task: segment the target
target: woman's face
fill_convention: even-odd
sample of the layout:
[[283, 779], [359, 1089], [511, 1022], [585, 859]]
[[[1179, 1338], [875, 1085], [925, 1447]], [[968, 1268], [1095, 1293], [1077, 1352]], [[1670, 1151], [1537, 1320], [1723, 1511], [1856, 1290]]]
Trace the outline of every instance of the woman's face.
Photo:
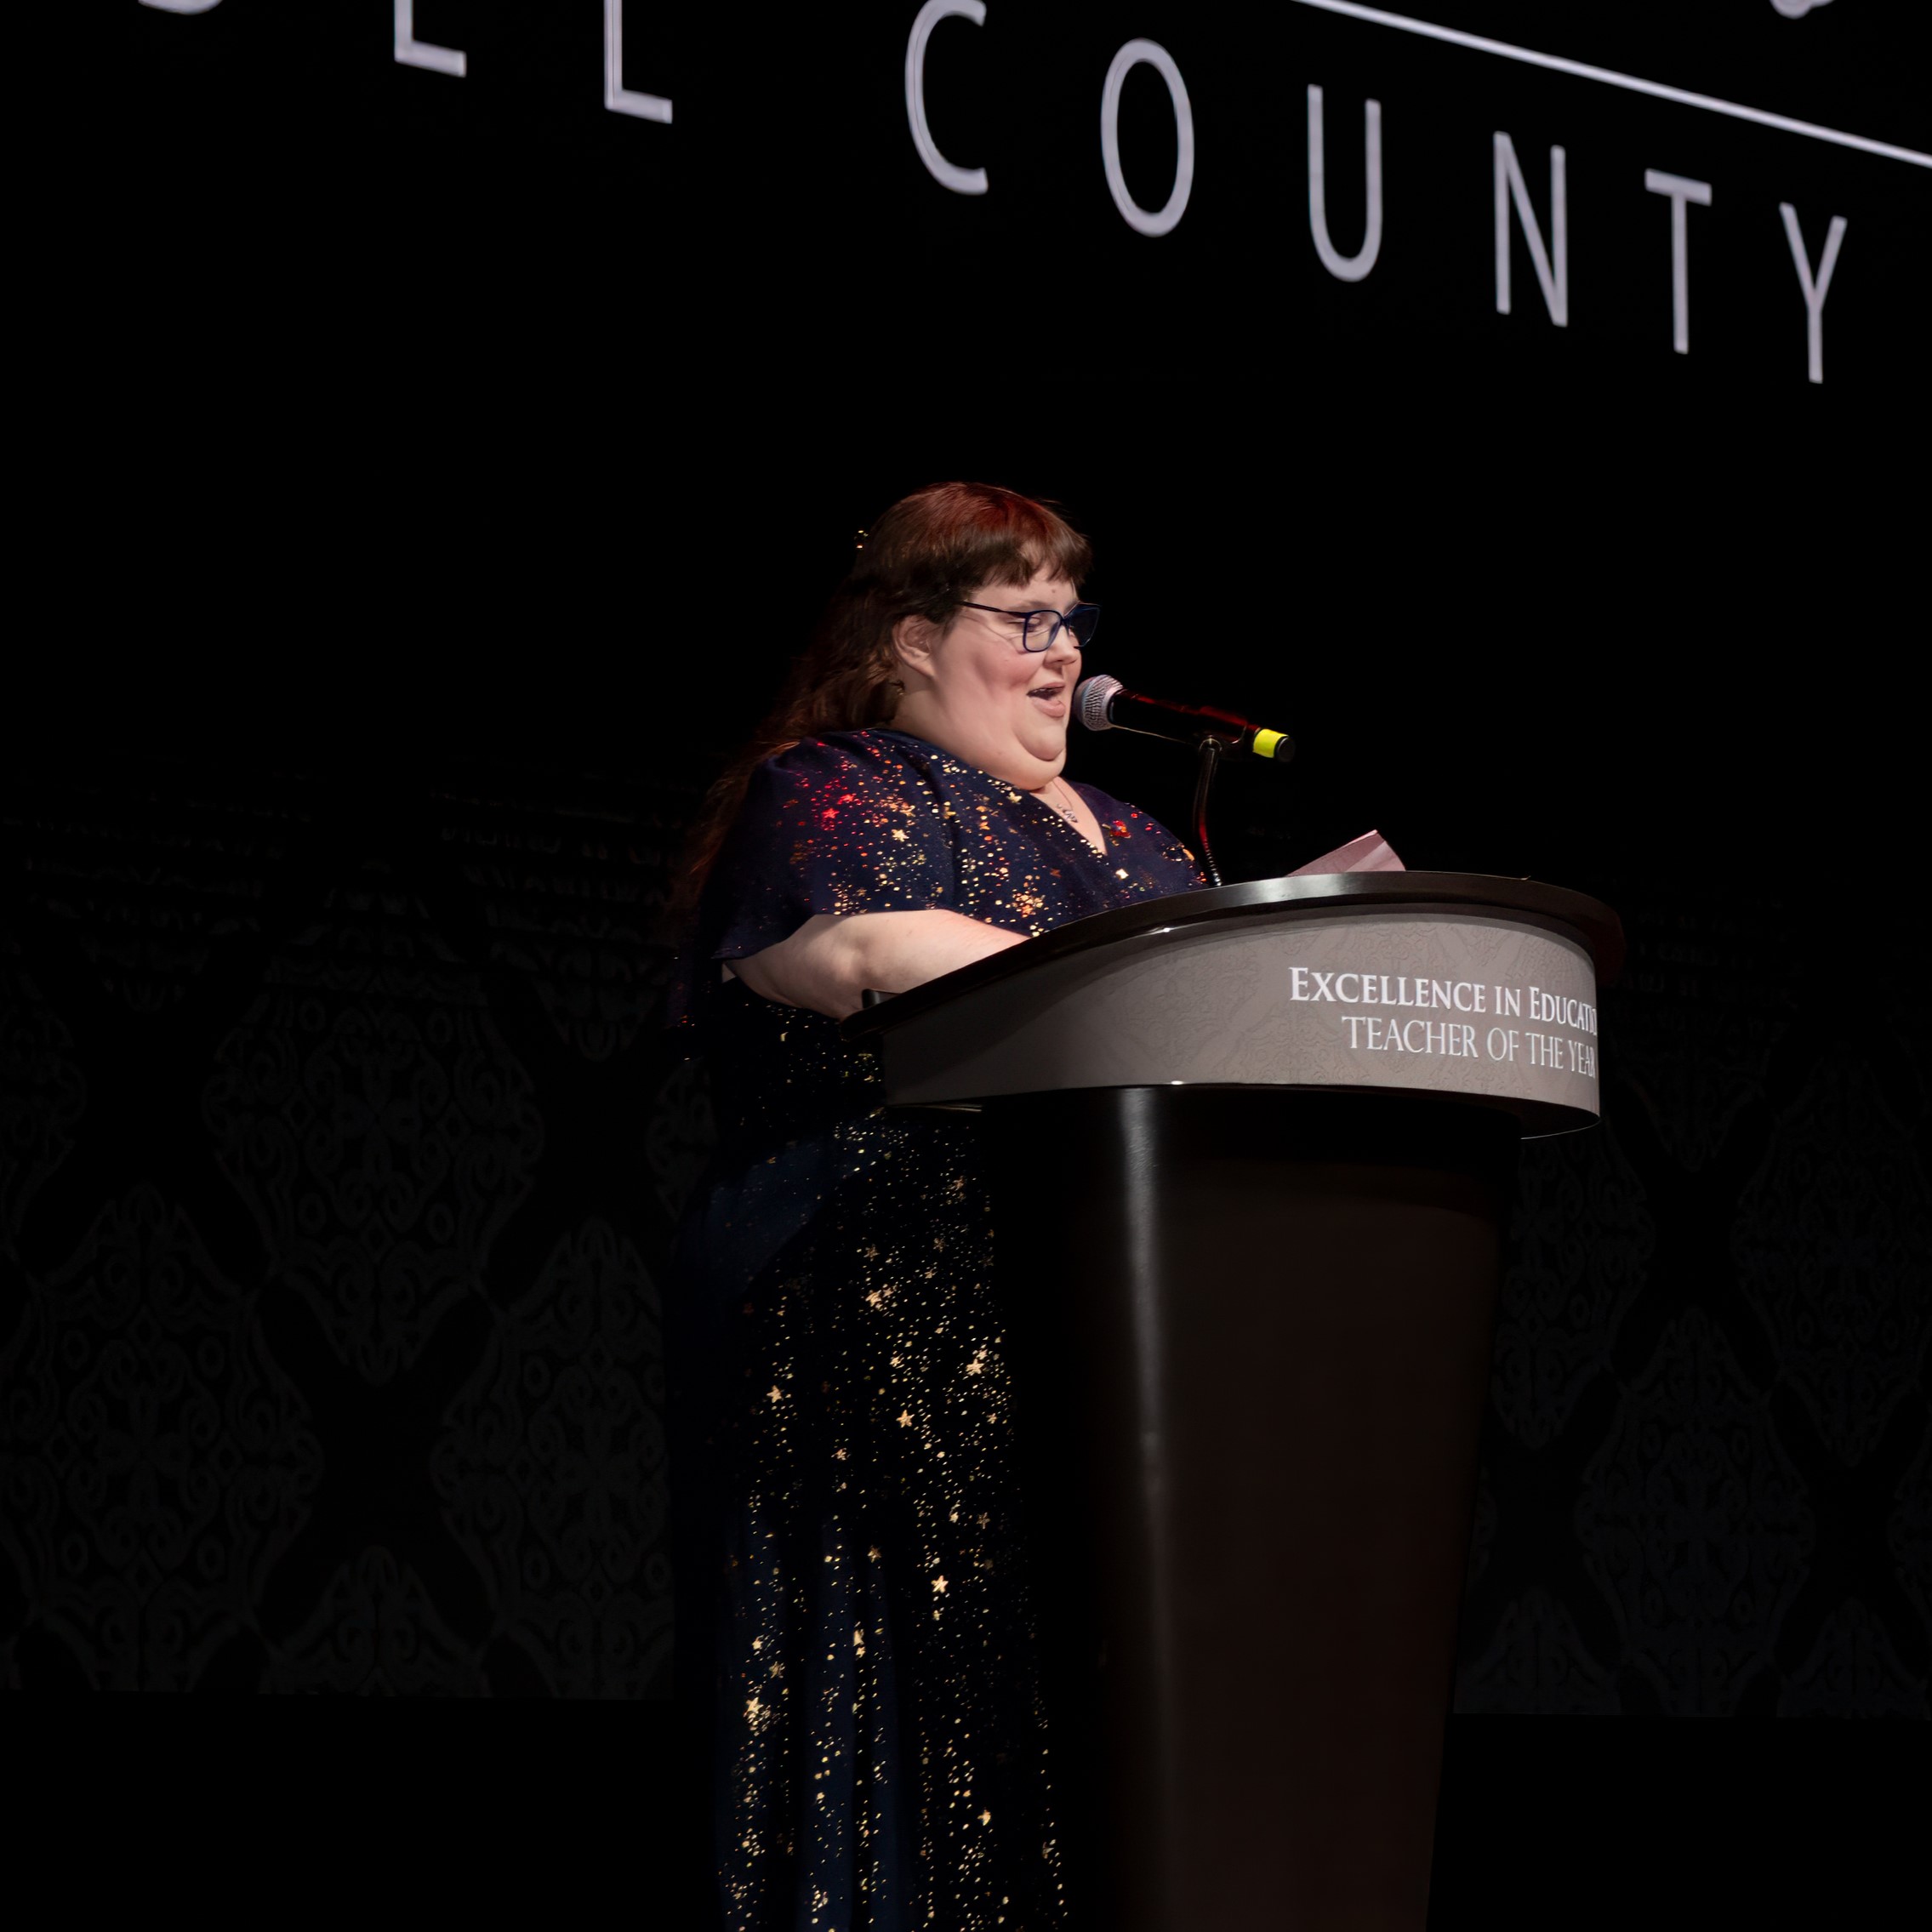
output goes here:
[[1037, 789], [1055, 777], [1064, 764], [1073, 689], [1080, 676], [1080, 652], [1064, 628], [1045, 653], [1022, 649], [1020, 614], [1036, 610], [1067, 611], [1077, 601], [1075, 586], [1063, 577], [1037, 575], [1024, 585], [990, 584], [974, 590], [968, 602], [998, 609], [963, 608], [943, 631], [914, 619], [900, 625], [897, 637], [905, 692], [892, 722], [1023, 789]]

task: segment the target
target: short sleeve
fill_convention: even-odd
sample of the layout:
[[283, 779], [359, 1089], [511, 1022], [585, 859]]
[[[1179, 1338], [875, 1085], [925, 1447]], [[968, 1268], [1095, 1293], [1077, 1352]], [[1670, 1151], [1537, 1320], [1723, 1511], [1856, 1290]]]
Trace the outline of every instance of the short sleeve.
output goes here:
[[716, 960], [747, 957], [784, 939], [814, 915], [954, 908], [957, 892], [956, 871], [942, 802], [927, 779], [884, 743], [811, 739], [755, 767], [742, 807], [706, 892], [703, 957]]

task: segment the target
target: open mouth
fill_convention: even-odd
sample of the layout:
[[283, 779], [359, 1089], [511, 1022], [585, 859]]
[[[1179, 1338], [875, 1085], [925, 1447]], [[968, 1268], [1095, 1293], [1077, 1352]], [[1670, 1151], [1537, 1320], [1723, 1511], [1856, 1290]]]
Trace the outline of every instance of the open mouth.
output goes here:
[[1064, 715], [1066, 709], [1064, 699], [1066, 687], [1063, 682], [1053, 682], [1028, 688], [1027, 696], [1054, 716]]

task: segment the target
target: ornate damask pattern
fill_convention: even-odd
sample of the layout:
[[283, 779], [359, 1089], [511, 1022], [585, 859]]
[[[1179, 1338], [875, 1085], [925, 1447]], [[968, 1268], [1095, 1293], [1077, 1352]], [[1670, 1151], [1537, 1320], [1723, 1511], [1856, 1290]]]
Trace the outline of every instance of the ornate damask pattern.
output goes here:
[[1616, 1715], [1621, 1707], [1609, 1673], [1589, 1652], [1567, 1610], [1540, 1587], [1507, 1606], [1488, 1649], [1459, 1673], [1456, 1705], [1458, 1713], [1517, 1715]]
[[1800, 1393], [1829, 1450], [1843, 1462], [1854, 1465], [1874, 1446], [1899, 1399], [1914, 1382], [1932, 1320], [1932, 1194], [1912, 1137], [1886, 1105], [1869, 1064], [1838, 1051], [1819, 1062], [1802, 1094], [1779, 1117], [1768, 1153], [1740, 1201], [1730, 1245], [1742, 1285], [1771, 1333], [1784, 1376]]
[[1530, 1448], [1540, 1448], [1561, 1430], [1585, 1385], [1609, 1365], [1621, 1318], [1643, 1287], [1656, 1236], [1641, 1183], [1625, 1159], [1612, 1127], [1607, 1122], [1595, 1131], [1530, 1143], [1524, 1150], [1508, 1251], [1513, 1257], [1499, 1300], [1490, 1397], [1499, 1415], [1514, 1435]]
[[1741, 1110], [1764, 1097], [1771, 1057], [1789, 1028], [1797, 1005], [1778, 908], [1740, 906], [1707, 892], [1693, 898], [1621, 896], [1620, 905], [1631, 949], [1620, 980], [1603, 994], [1605, 1072], [1641, 1100], [1660, 1138], [1682, 1167], [1695, 1173], [1717, 1154]]
[[1808, 1661], [1787, 1682], [1779, 1702], [1778, 1715], [1927, 1718], [1929, 1714], [1925, 1685], [1901, 1663], [1881, 1621], [1854, 1597], [1843, 1603], [1826, 1621]]
[[1473, 1592], [1486, 1570], [1497, 1534], [1500, 1508], [1486, 1465], [1479, 1468], [1472, 1521], [1472, 1531], [1465, 1571], [1465, 1592]]
[[634, 1044], [663, 991], [669, 969], [669, 954], [645, 948], [636, 924], [589, 915], [559, 917], [541, 933], [527, 929], [497, 940], [492, 956], [527, 977], [535, 987], [548, 1017], [561, 1038], [589, 1060], [606, 1060]]
[[379, 1545], [338, 1570], [306, 1623], [271, 1658], [260, 1689], [271, 1693], [477, 1696], [489, 1695], [489, 1685], [472, 1650], [445, 1627], [417, 1573]]
[[498, 1631], [524, 1647], [556, 1695], [633, 1696], [665, 1689], [670, 1640], [664, 1368], [658, 1294], [637, 1250], [606, 1222], [591, 1219], [558, 1245], [528, 1297], [499, 1318], [480, 1369], [451, 1408], [432, 1465], [447, 1522], [487, 1579]]
[[202, 1104], [219, 1165], [251, 1207], [271, 1256], [271, 1270], [305, 1297], [339, 1358], [379, 1384], [413, 1361], [450, 1304], [480, 1288], [492, 1241], [527, 1192], [544, 1134], [527, 1074], [499, 1036], [474, 976], [414, 960], [360, 959], [341, 946], [333, 956], [278, 958], [269, 970], [267, 988], [220, 1046]]
[[251, 1624], [265, 1576], [300, 1527], [321, 1473], [321, 1455], [301, 1397], [266, 1351], [253, 1297], [220, 1277], [185, 1215], [145, 1186], [105, 1209], [73, 1257], [46, 1284], [29, 1284], [24, 1319], [0, 1360], [0, 1536], [24, 1581], [31, 1615], [69, 1649], [91, 1683], [105, 1690], [186, 1689], [208, 1656], [236, 1630]]
[[27, 1200], [71, 1148], [73, 1133], [87, 1104], [84, 1077], [72, 1057], [73, 1040], [59, 1016], [42, 999], [31, 981], [10, 963], [0, 964], [0, 1253], [3, 1253], [17, 1236]]
[[27, 897], [40, 914], [72, 929], [78, 950], [100, 989], [135, 1012], [160, 1013], [175, 1007], [225, 942], [258, 930], [265, 881], [284, 855], [291, 810], [278, 801], [223, 800], [204, 778], [186, 791], [177, 785], [67, 784], [41, 787], [23, 813], [6, 826], [35, 856]]
[[539, 807], [503, 783], [449, 792], [441, 799], [441, 836], [457, 855], [461, 878], [473, 890], [491, 937], [490, 957], [528, 978], [558, 1036], [588, 1061], [607, 1061], [631, 1046], [653, 1025], [670, 967], [670, 949], [661, 932], [665, 881], [676, 830], [653, 822], [652, 804], [607, 785], [580, 778], [565, 801], [554, 782]]
[[647, 1156], [658, 1200], [669, 1218], [675, 1222], [718, 1140], [710, 1086], [702, 1061], [692, 1059], [679, 1063], [656, 1092], [647, 1132]]
[[1918, 1454], [1900, 1485], [1888, 1524], [1888, 1541], [1901, 1579], [1917, 1606], [1929, 1637], [1932, 1637], [1932, 1425], [1928, 1426]]
[[1730, 1711], [1747, 1679], [1772, 1663], [1772, 1644], [1801, 1584], [1815, 1530], [1802, 1481], [1774, 1433], [1765, 1399], [1747, 1381], [1722, 1330], [1695, 1306], [1667, 1328], [1648, 1367], [1624, 1392], [1610, 1433], [1584, 1472], [1575, 1523], [1587, 1570], [1616, 1610], [1630, 1663], [1649, 1680], [1669, 1714], [1722, 1714]]
[[[369, 780], [368, 763], [108, 764], [0, 774], [0, 1685], [70, 1679], [123, 1687], [253, 1683], [285, 1689], [661, 1694], [669, 1637], [659, 1358], [649, 1280], [715, 1136], [702, 1065], [652, 1061], [664, 880], [702, 783], [501, 760], [480, 775], [449, 756]], [[1748, 889], [1671, 898], [1648, 882], [1611, 890], [1633, 942], [1630, 972], [1604, 994], [1605, 1131], [1526, 1149], [1471, 1547], [1460, 1708], [1919, 1711], [1932, 1671], [1932, 1426], [1927, 1425], [1929, 1058], [1922, 1003], [1852, 1034], [1798, 926]], [[361, 1485], [386, 1481], [379, 1444], [404, 1443], [390, 1516], [364, 1525]], [[117, 1092], [190, 1130], [152, 1148], [120, 1116]], [[352, 1392], [383, 1382], [385, 1421], [364, 1437]], [[1909, 964], [1915, 936], [1879, 937]], [[1819, 1483], [1800, 1498], [1791, 1458]]]

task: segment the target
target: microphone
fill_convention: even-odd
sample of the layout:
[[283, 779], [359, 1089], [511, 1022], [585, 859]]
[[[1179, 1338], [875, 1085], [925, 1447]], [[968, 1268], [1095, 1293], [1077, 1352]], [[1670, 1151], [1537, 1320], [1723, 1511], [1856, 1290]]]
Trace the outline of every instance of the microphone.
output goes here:
[[1223, 755], [1249, 755], [1285, 763], [1294, 756], [1295, 744], [1287, 733], [1254, 725], [1230, 713], [1214, 708], [1177, 704], [1131, 692], [1110, 675], [1098, 674], [1085, 678], [1074, 692], [1074, 710], [1080, 722], [1092, 731], [1120, 728], [1196, 745], [1205, 737], [1217, 740]]

